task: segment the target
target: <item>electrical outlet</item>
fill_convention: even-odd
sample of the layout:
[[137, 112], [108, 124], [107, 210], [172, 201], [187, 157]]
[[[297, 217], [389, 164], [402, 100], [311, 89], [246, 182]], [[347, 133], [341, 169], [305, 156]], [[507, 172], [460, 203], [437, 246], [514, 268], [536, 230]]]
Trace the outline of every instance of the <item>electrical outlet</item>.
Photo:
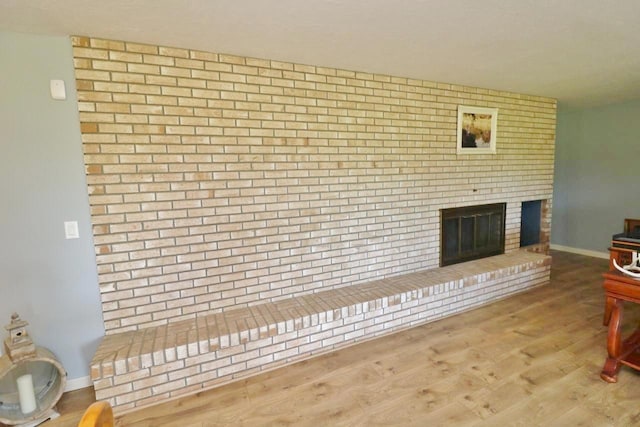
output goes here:
[[50, 80], [50, 89], [51, 97], [55, 100], [66, 100], [66, 93], [65, 84], [63, 80]]
[[68, 239], [77, 239], [79, 238], [79, 234], [78, 225], [77, 221], [66, 221], [64, 222], [65, 234], [65, 238]]

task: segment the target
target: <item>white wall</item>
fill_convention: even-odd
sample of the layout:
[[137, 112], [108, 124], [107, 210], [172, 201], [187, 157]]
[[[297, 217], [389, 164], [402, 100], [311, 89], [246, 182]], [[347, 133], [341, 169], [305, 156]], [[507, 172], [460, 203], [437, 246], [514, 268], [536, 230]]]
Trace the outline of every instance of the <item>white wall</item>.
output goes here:
[[[68, 37], [48, 37], [0, 32], [0, 326], [9, 323], [11, 312], [16, 311], [31, 324], [28, 329], [37, 344], [48, 348], [55, 353], [69, 373], [69, 380], [89, 375], [89, 362], [104, 331], [102, 321], [81, 144], [71, 45]], [[49, 79], [64, 79], [67, 90], [67, 101], [54, 101], [49, 94]], [[78, 220], [80, 239], [65, 241], [63, 221]]]

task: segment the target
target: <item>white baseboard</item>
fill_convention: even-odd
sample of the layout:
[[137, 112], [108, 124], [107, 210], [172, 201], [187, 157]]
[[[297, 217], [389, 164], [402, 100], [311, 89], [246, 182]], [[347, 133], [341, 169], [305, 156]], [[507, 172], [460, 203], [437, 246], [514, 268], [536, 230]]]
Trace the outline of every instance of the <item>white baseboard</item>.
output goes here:
[[551, 244], [550, 247], [551, 249], [561, 251], [573, 253], [598, 258], [609, 259], [609, 254], [605, 252], [601, 252], [576, 248], [560, 245], [555, 244]]
[[88, 387], [93, 385], [90, 376], [83, 377], [71, 379], [68, 379], [66, 383], [65, 392], [72, 391]]

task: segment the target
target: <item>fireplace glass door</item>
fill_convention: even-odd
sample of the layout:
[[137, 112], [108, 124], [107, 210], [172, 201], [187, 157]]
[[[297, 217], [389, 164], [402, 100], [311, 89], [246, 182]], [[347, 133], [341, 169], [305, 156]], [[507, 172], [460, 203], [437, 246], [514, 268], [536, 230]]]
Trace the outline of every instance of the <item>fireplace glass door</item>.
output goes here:
[[441, 210], [441, 266], [449, 265], [504, 253], [504, 245], [505, 215], [506, 203], [474, 206]]

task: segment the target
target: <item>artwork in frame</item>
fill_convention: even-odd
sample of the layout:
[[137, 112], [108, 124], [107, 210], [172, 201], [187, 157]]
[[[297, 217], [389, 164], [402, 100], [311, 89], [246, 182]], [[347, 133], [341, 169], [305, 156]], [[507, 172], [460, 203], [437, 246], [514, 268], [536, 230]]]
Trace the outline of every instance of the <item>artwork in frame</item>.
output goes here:
[[458, 106], [457, 136], [457, 154], [496, 154], [496, 137], [498, 108], [493, 108]]

